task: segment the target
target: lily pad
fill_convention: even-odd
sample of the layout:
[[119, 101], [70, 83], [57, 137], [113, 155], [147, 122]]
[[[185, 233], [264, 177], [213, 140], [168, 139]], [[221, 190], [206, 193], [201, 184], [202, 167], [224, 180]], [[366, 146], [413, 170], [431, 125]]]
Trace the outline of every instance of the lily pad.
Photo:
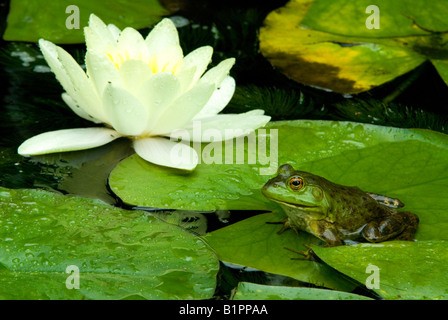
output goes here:
[[[420, 240], [447, 240], [448, 222], [446, 211], [448, 200], [444, 195], [448, 186], [448, 178], [440, 172], [447, 172], [447, 149], [434, 148], [431, 144], [426, 146], [417, 140], [398, 142], [384, 142], [372, 147], [343, 152], [336, 156], [300, 163], [300, 169], [328, 177], [345, 185], [357, 185], [366, 190], [373, 189], [375, 181], [383, 181], [374, 192], [391, 195], [405, 201], [405, 209], [416, 213], [420, 218], [420, 223], [416, 238]], [[211, 233], [205, 238], [221, 260], [252, 267], [265, 271], [289, 276], [300, 280], [333, 288], [335, 283], [329, 283], [328, 278], [332, 280], [331, 272], [320, 266], [318, 271], [315, 263], [308, 261], [289, 261], [294, 255], [283, 249], [286, 247], [300, 250], [304, 250], [303, 244], [312, 244], [316, 239], [302, 232], [297, 235], [290, 229], [279, 235], [274, 234], [280, 227], [265, 223], [269, 221], [280, 221], [285, 215], [279, 210], [274, 210], [277, 219], [266, 214], [244, 220]], [[427, 165], [425, 175], [419, 174], [413, 170], [421, 170], [423, 162]], [[420, 193], [426, 194], [428, 198], [421, 198]], [[402, 176], [401, 172], [410, 173]], [[356, 256], [356, 251], [351, 254]]]
[[355, 185], [367, 191], [400, 198], [406, 205], [406, 209], [419, 215], [428, 225], [422, 224], [419, 236], [432, 239], [440, 237], [447, 238], [443, 231], [438, 231], [445, 221], [444, 214], [448, 207], [448, 199], [444, 196], [448, 191], [448, 136], [427, 130], [413, 129], [401, 129], [364, 124], [345, 122], [321, 121], [302, 121], [270, 122], [263, 130], [272, 135], [277, 133], [278, 143], [276, 150], [278, 158], [272, 157], [270, 165], [273, 169], [271, 175], [260, 175], [260, 169], [267, 167], [259, 162], [252, 164], [206, 164], [202, 163], [192, 172], [187, 172], [165, 168], [150, 164], [136, 156], [132, 156], [122, 161], [112, 172], [109, 178], [110, 188], [126, 203], [137, 206], [193, 210], [216, 210], [221, 209], [250, 210], [272, 210], [279, 207], [264, 197], [259, 191], [265, 182], [274, 175], [279, 164], [289, 163], [297, 169], [307, 170], [340, 184]]
[[291, 0], [286, 6], [272, 12], [267, 16], [259, 36], [261, 52], [271, 63], [289, 77], [304, 84], [330, 89], [337, 92], [350, 94], [362, 92], [385, 83], [413, 69], [427, 60], [433, 61], [445, 82], [448, 83], [443, 64], [448, 58], [447, 52], [448, 28], [445, 17], [448, 13], [448, 8], [444, 2], [440, 0], [429, 3], [422, 0], [413, 1], [403, 0], [379, 4], [379, 29], [370, 29], [366, 27], [366, 21], [370, 15], [366, 13], [366, 8], [373, 3], [368, 0], [363, 0], [354, 2], [325, 0]]
[[362, 283], [371, 282], [368, 277], [373, 275], [373, 270], [366, 270], [370, 265], [375, 267], [378, 276], [376, 285], [379, 287], [372, 289], [386, 299], [448, 299], [448, 278], [445, 271], [448, 260], [448, 241], [390, 242], [378, 244], [364, 244], [327, 248], [313, 247], [314, 252], [329, 265]]
[[370, 300], [370, 298], [354, 294], [331, 290], [311, 288], [276, 286], [263, 285], [244, 282], [240, 282], [238, 286], [237, 290], [233, 298], [235, 300]]
[[338, 273], [324, 264], [305, 260], [290, 260], [294, 258], [299, 258], [299, 254], [284, 249], [289, 248], [297, 250], [307, 250], [300, 245], [317, 243], [317, 239], [304, 232], [297, 234], [290, 230], [277, 234], [281, 226], [277, 224], [270, 224], [266, 222], [277, 222], [284, 218], [283, 212], [279, 209], [272, 213], [260, 214], [207, 234], [203, 238], [215, 251], [219, 259], [223, 261], [293, 278], [308, 283], [329, 288], [347, 291], [353, 290], [356, 286], [354, 282], [340, 277]]
[[[108, 1], [106, 6], [105, 3], [86, 0], [77, 0], [75, 6], [79, 11], [78, 18], [71, 15], [75, 14], [73, 3], [62, 1], [52, 1], [32, 0], [28, 1], [20, 0], [10, 0], [10, 10], [7, 23], [7, 27], [2, 39], [9, 41], [26, 41], [35, 42], [42, 38], [55, 43], [84, 43], [83, 27], [87, 25], [90, 14], [93, 13], [101, 18], [104, 22], [114, 24], [121, 29], [125, 27], [132, 27], [136, 29], [147, 27], [159, 21], [162, 16], [169, 12], [161, 6], [157, 0], [137, 0], [132, 2], [120, 0]], [[70, 28], [75, 21], [72, 19], [79, 20], [76, 24], [78, 28]], [[70, 27], [69, 29], [66, 24], [67, 19]]]
[[[112, 207], [98, 200], [71, 196], [65, 196], [40, 190], [17, 190], [0, 188], [0, 283], [0, 299], [122, 299], [128, 297], [139, 297], [147, 299], [207, 299], [213, 295], [216, 282], [216, 274], [219, 266], [215, 256], [199, 238], [175, 226], [163, 222], [142, 212], [125, 210]], [[79, 276], [78, 288], [76, 288], [75, 270]]]
[[[420, 240], [448, 240], [447, 194], [448, 190], [448, 136], [427, 130], [413, 129], [401, 129], [346, 122], [316, 121], [286, 121], [282, 122], [271, 122], [266, 128], [272, 133], [278, 130], [278, 163], [288, 163], [299, 169], [315, 173], [342, 185], [355, 185], [364, 190], [399, 198], [406, 204], [404, 209], [415, 213], [421, 218], [416, 238]], [[251, 267], [264, 271], [290, 276], [300, 280], [333, 288], [339, 286], [326, 270], [318, 269], [314, 262], [304, 261], [290, 261], [295, 255], [283, 248], [304, 250], [303, 244], [315, 243], [316, 238], [301, 232], [298, 237], [291, 229], [278, 236], [279, 225], [266, 224], [267, 221], [279, 221], [285, 216], [278, 206], [261, 195], [260, 188], [271, 176], [259, 175], [260, 162], [252, 165], [222, 164], [200, 164], [192, 174], [147, 164], [135, 157], [130, 157], [119, 164], [110, 175], [110, 184], [113, 191], [127, 203], [150, 207], [166, 207], [174, 209], [204, 210], [209, 209], [257, 209], [273, 211], [273, 213], [256, 216], [236, 223], [208, 234], [204, 238], [216, 252], [220, 260]]]
[[336, 34], [358, 37], [402, 37], [418, 35], [427, 35], [437, 32], [448, 32], [448, 23], [446, 16], [448, 13], [448, 8], [445, 0], [434, 0], [429, 3], [423, 0], [411, 0], [381, 1], [376, 4], [377, 10], [379, 14], [379, 29], [370, 29], [366, 27], [366, 20], [373, 12], [372, 1], [366, 0], [359, 0], [355, 3], [348, 3], [344, 0], [337, 0], [333, 1], [323, 0], [314, 0], [303, 22], [303, 25], [320, 31]]

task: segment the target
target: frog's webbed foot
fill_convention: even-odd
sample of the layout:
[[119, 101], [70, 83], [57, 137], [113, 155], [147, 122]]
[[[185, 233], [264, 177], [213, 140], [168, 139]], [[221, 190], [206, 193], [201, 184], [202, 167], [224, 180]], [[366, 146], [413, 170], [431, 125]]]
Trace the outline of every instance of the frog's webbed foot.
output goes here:
[[307, 261], [322, 262], [322, 261], [313, 251], [311, 246], [304, 244], [304, 246], [308, 249], [304, 251], [301, 251], [285, 247], [284, 249], [285, 249], [303, 256], [304, 257], [298, 258], [291, 258], [291, 260], [302, 260]]
[[280, 234], [286, 230], [291, 228], [292, 229], [297, 233], [297, 229], [292, 226], [289, 221], [289, 218], [286, 218], [279, 221], [267, 222], [265, 223], [269, 224], [283, 224], [283, 225], [279, 231], [277, 231], [277, 234]]

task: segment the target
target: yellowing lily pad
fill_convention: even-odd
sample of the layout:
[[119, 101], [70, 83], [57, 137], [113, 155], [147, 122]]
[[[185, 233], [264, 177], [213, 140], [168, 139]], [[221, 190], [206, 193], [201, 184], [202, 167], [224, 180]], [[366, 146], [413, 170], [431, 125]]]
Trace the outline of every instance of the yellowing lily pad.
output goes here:
[[448, 60], [439, 60], [435, 59], [431, 61], [435, 67], [440, 75], [447, 83], [448, 85], [448, 80], [445, 79], [448, 79]]
[[444, 241], [397, 242], [391, 241], [379, 244], [362, 244], [351, 246], [344, 246], [329, 248], [313, 247], [314, 252], [329, 265], [364, 284], [367, 282], [375, 292], [387, 299], [448, 299], [448, 277], [446, 273], [446, 266], [448, 262], [448, 243]]
[[[103, 2], [84, 0], [79, 0], [75, 2], [60, 1], [24, 0], [11, 0], [7, 24], [3, 39], [9, 41], [26, 41], [35, 42], [42, 38], [55, 43], [84, 43], [84, 38], [83, 27], [87, 25], [90, 14], [93, 13], [101, 18], [107, 24], [112, 23], [121, 29], [125, 27], [132, 27], [136, 29], [150, 26], [161, 19], [160, 18], [168, 13], [159, 3], [157, 0], [137, 0], [132, 2], [120, 0], [107, 1], [107, 5]], [[75, 22], [75, 20], [78, 28], [72, 28]], [[78, 9], [73, 9], [74, 4]], [[79, 10], [79, 14], [75, 10]]]
[[[348, 2], [344, 0], [337, 0], [333, 1], [323, 0], [315, 0], [308, 11], [307, 15], [302, 22], [304, 26], [317, 30], [330, 33], [355, 37], [403, 37], [421, 35], [428, 35], [432, 32], [444, 32], [448, 31], [448, 23], [446, 16], [448, 12], [448, 8], [445, 0], [434, 0], [430, 2], [423, 0], [407, 0], [385, 1], [372, 2], [371, 0], [358, 0], [355, 2]], [[366, 27], [366, 21], [370, 15], [375, 21], [375, 12], [377, 15], [378, 29], [370, 29]]]
[[0, 188], [0, 299], [123, 299], [129, 297], [151, 299], [207, 299], [213, 296], [216, 283], [216, 274], [218, 270], [218, 262], [213, 252], [197, 237], [175, 226], [163, 222], [142, 212], [133, 212], [113, 207], [97, 200], [72, 196], [67, 196], [39, 190], [17, 190]]
[[[380, 12], [380, 29], [367, 29], [366, 24], [367, 17], [366, 8], [373, 3], [367, 0], [353, 2], [324, 0], [292, 0], [284, 7], [272, 12], [267, 16], [259, 36], [261, 52], [272, 64], [292, 79], [305, 84], [330, 89], [337, 92], [351, 94], [365, 91], [387, 82], [415, 68], [426, 60], [448, 60], [446, 53], [448, 36], [446, 20], [440, 17], [448, 15], [448, 7], [438, 0], [430, 3], [420, 0], [411, 2], [417, 5], [412, 5], [406, 0], [395, 1], [385, 4], [379, 4]], [[435, 12], [441, 19], [433, 18]], [[447, 82], [447, 78], [441, 73], [442, 78]]]

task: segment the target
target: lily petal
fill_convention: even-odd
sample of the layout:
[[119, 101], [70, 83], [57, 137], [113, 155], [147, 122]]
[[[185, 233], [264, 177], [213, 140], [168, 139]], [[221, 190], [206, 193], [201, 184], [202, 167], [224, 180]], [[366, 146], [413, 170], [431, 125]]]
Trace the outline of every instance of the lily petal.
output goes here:
[[124, 57], [127, 59], [137, 59], [141, 57], [141, 55], [146, 56], [148, 55], [147, 48], [145, 41], [141, 34], [136, 30], [127, 26], [121, 33], [119, 37], [117, 47], [118, 51], [125, 55], [130, 55]]
[[159, 73], [154, 75], [143, 84], [136, 96], [142, 104], [148, 111], [151, 116], [148, 123], [148, 127], [150, 130], [163, 111], [167, 109], [180, 94], [180, 84], [176, 76], [170, 73]]
[[167, 18], [165, 18], [155, 26], [148, 35], [145, 41], [151, 54], [159, 52], [163, 52], [166, 48], [175, 46], [179, 46], [179, 39], [177, 29], [172, 21]]
[[219, 87], [222, 81], [226, 78], [235, 62], [235, 58], [229, 58], [221, 62], [216, 66], [209, 70], [204, 74], [200, 80], [201, 82], [205, 82], [214, 83], [216, 87]]
[[133, 145], [135, 150], [138, 155], [147, 161], [160, 165], [170, 167], [187, 170], [193, 170], [198, 163], [198, 156], [195, 150], [187, 145], [186, 145], [181, 142], [175, 142], [165, 138], [148, 138], [135, 140]]
[[213, 52], [213, 48], [210, 46], [203, 46], [191, 52], [183, 58], [182, 70], [187, 69], [192, 67], [196, 67], [196, 71], [192, 81], [193, 86], [203, 74], [211, 61], [211, 59]]
[[108, 115], [110, 123], [116, 131], [124, 135], [137, 136], [143, 134], [147, 128], [147, 126], [149, 115], [147, 108], [144, 108], [136, 98], [126, 90], [115, 86], [110, 83], [106, 85], [103, 96], [103, 103], [105, 111]]
[[112, 43], [115, 44], [113, 43], [117, 42], [121, 33], [121, 30], [113, 24], [108, 24], [107, 27], [111, 34], [114, 40]]
[[111, 83], [117, 86], [123, 86], [122, 79], [117, 68], [111, 60], [105, 55], [92, 50], [88, 50], [86, 54], [86, 58], [85, 60], [86, 64], [87, 74], [94, 84], [96, 88], [97, 92], [100, 97], [103, 95], [104, 89], [107, 83]]
[[215, 136], [213, 141], [219, 141], [232, 139], [236, 137], [248, 134], [256, 129], [264, 126], [268, 121], [269, 123], [271, 117], [264, 115], [264, 110], [257, 109], [241, 114], [220, 114], [199, 120], [200, 122], [201, 135], [193, 135], [193, 130], [194, 122], [191, 123], [183, 129], [187, 130], [190, 141], [199, 142], [212, 142], [207, 140], [203, 140], [202, 133], [210, 129], [217, 130], [221, 133], [220, 138]]
[[104, 122], [105, 117], [101, 109], [97, 108], [100, 104], [100, 100], [85, 72], [73, 58], [70, 54], [63, 49], [46, 40], [40, 39], [39, 44], [41, 50], [46, 60], [57, 79], [61, 84], [64, 89], [79, 105], [85, 112], [95, 118]]
[[117, 30], [119, 33], [119, 29], [115, 27], [109, 27], [99, 18], [96, 15], [92, 14], [89, 17], [89, 22], [88, 27], [84, 27], [84, 32], [86, 40], [86, 45], [88, 50], [94, 50], [103, 53], [107, 50], [108, 46], [115, 45], [117, 40], [116, 41]]
[[173, 22], [169, 19], [165, 18], [155, 26], [153, 30], [150, 32], [145, 40], [148, 50], [149, 55], [153, 57], [151, 64], [154, 73], [175, 70], [182, 62], [183, 54], [182, 49], [179, 44], [179, 39], [177, 30]]
[[61, 96], [63, 100], [71, 109], [75, 114], [87, 120], [97, 123], [101, 123], [102, 122], [94, 118], [88, 114], [81, 108], [80, 108], [78, 104], [71, 96], [64, 92]]
[[211, 97], [204, 107], [193, 119], [196, 120], [216, 115], [224, 109], [230, 101], [234, 93], [235, 89], [235, 80], [231, 76], [227, 76], [221, 83], [220, 88], [215, 89]]
[[176, 76], [180, 83], [181, 88], [181, 92], [185, 92], [191, 89], [192, 88], [195, 81], [193, 81], [194, 77], [196, 73], [196, 68], [194, 65], [193, 67], [185, 69], [183, 69], [176, 73]]
[[68, 129], [46, 132], [33, 137], [27, 140], [20, 145], [17, 152], [22, 155], [36, 155], [59, 152], [82, 150], [97, 147], [108, 143], [120, 137], [119, 133], [111, 129], [105, 128], [80, 128], [76, 129]]
[[196, 114], [201, 110], [210, 98], [213, 93], [215, 88], [213, 84], [205, 83], [199, 83], [190, 90], [177, 98], [171, 105], [164, 110], [156, 121], [154, 125], [150, 130], [152, 135], [168, 135], [172, 130], [182, 128], [191, 121]]
[[141, 60], [126, 60], [121, 66], [119, 70], [119, 74], [123, 82], [123, 86], [133, 94], [138, 92], [139, 90], [152, 75], [151, 69], [146, 63]]

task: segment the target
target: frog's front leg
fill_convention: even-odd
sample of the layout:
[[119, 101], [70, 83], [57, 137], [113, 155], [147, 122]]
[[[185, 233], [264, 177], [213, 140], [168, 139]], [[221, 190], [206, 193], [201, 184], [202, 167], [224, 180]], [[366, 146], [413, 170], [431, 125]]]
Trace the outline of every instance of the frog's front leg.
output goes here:
[[282, 233], [286, 230], [288, 229], [292, 229], [297, 233], [298, 233], [298, 229], [293, 225], [288, 217], [279, 221], [266, 222], [266, 224], [283, 224], [283, 226], [277, 232], [277, 234], [281, 234]]
[[418, 216], [410, 212], [402, 211], [404, 212], [399, 211], [389, 216], [382, 220], [369, 222], [362, 231], [362, 235], [368, 242], [381, 242], [389, 240], [401, 240], [412, 241], [414, 240], [414, 236], [418, 226], [419, 220]]
[[309, 232], [315, 235], [322, 240], [326, 242], [327, 246], [331, 247], [336, 246], [344, 245], [344, 243], [340, 236], [340, 235], [336, 227], [331, 223], [325, 220], [318, 220], [310, 223], [310, 228]]

